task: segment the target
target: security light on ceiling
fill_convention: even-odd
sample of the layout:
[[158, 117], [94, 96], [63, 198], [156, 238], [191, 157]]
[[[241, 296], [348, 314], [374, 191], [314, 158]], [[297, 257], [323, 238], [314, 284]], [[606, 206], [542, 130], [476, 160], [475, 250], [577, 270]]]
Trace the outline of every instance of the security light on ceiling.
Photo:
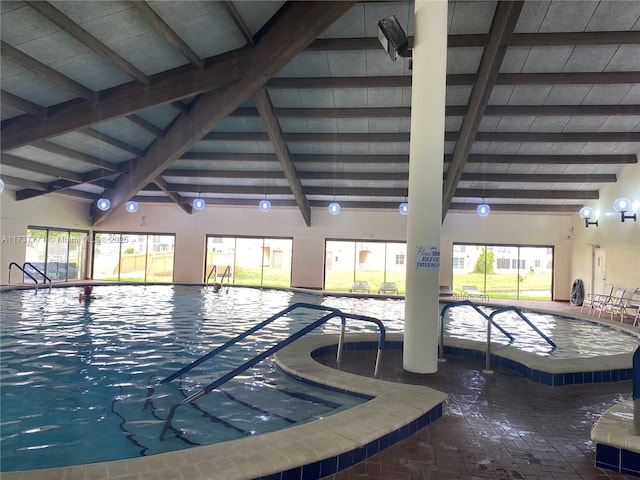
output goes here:
[[383, 19], [378, 22], [378, 38], [384, 49], [394, 62], [400, 57], [411, 57], [411, 51], [408, 47], [408, 38], [396, 17], [393, 15]]

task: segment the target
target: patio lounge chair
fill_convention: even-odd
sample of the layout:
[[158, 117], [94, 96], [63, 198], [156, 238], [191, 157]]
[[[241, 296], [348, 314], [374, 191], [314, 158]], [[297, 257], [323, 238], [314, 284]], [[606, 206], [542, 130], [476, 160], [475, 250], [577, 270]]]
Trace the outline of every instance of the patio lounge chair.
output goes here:
[[623, 298], [620, 303], [611, 305], [611, 320], [614, 314], [620, 314], [620, 322], [624, 322], [625, 315], [630, 315], [633, 320], [632, 326], [637, 326], [640, 315], [640, 286], [634, 290], [631, 298]]
[[640, 286], [634, 290], [631, 298], [626, 301], [624, 308], [624, 314], [633, 315], [633, 326], [637, 326], [638, 322], [640, 318]]
[[611, 297], [610, 302], [601, 306], [599, 312], [599, 317], [601, 316], [602, 312], [605, 308], [610, 311], [610, 319], [613, 320], [614, 313], [620, 314], [621, 323], [623, 322], [624, 314], [624, 308], [625, 302], [624, 295], [627, 289], [623, 288], [618, 288], [615, 294]]
[[383, 282], [380, 287], [377, 293], [398, 294], [398, 289], [395, 282]]
[[364, 281], [355, 281], [350, 291], [351, 292], [362, 292], [369, 293], [370, 291], [369, 285], [368, 282]]
[[451, 288], [449, 285], [440, 285], [439, 288], [439, 296], [455, 296], [456, 294]]
[[480, 298], [482, 300], [488, 300], [488, 295], [481, 291], [475, 286], [469, 285], [467, 285], [462, 287], [463, 296]]
[[614, 286], [611, 284], [605, 284], [603, 287], [602, 293], [596, 294], [589, 294], [585, 296], [580, 312], [582, 313], [584, 309], [587, 305], [589, 306], [588, 315], [597, 308], [604, 303], [605, 305], [609, 303], [613, 292]]

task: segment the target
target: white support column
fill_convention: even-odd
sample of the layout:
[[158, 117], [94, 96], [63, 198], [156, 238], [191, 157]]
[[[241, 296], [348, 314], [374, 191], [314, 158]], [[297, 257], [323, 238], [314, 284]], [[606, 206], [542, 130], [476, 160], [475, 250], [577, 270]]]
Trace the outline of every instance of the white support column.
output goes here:
[[438, 317], [439, 265], [442, 200], [445, 112], [447, 42], [447, 1], [437, 0], [415, 0], [415, 40], [413, 52], [411, 131], [409, 179], [409, 211], [407, 229], [407, 254], [404, 349], [403, 365], [406, 370], [417, 373], [433, 373], [437, 371], [438, 359]]

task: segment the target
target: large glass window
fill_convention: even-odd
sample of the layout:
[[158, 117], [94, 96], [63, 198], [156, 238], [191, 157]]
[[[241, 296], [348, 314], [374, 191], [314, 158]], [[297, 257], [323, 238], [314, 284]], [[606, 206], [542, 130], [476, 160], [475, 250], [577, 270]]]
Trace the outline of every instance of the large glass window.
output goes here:
[[553, 276], [553, 247], [545, 246], [530, 246], [453, 244], [453, 289], [461, 292], [463, 286], [473, 285], [493, 298], [502, 298], [548, 300], [552, 300]]
[[[89, 232], [37, 227], [30, 227], [28, 230], [25, 260], [39, 271], [43, 273], [53, 281], [73, 281], [85, 278], [86, 247]], [[39, 282], [42, 278], [38, 271], [30, 271], [28, 264], [25, 269], [33, 275]]]
[[161, 283], [173, 281], [175, 235], [109, 233], [95, 233], [94, 238], [93, 279], [135, 282], [146, 282]]
[[289, 288], [291, 284], [292, 239], [288, 238], [266, 238], [222, 237], [208, 236], [206, 248], [205, 282], [210, 283], [218, 282], [225, 284], [279, 287]]
[[405, 288], [406, 252], [406, 244], [393, 242], [372, 242], [350, 241], [327, 240], [325, 244], [325, 273], [324, 288], [328, 290], [347, 291], [351, 289], [355, 282], [367, 282], [371, 291], [377, 292], [383, 282], [395, 282], [399, 292], [404, 292]]

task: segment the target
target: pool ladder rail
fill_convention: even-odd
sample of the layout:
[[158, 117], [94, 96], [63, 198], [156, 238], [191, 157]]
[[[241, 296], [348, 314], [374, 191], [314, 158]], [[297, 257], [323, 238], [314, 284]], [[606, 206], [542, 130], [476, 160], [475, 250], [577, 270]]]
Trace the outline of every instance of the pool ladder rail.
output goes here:
[[37, 279], [25, 269], [29, 267], [39, 274], [43, 277], [42, 284], [45, 285], [48, 280], [49, 284], [49, 291], [52, 287], [52, 280], [45, 274], [31, 263], [30, 262], [26, 262], [21, 266], [15, 262], [10, 262], [9, 267], [8, 283], [11, 284], [11, 268], [14, 266], [20, 270], [23, 274], [23, 280], [25, 275], [31, 279], [35, 284], [35, 291], [37, 294], [39, 283]]
[[213, 274], [213, 289], [216, 294], [223, 286], [225, 276], [227, 276], [228, 281], [227, 286], [226, 293], [228, 293], [231, 280], [230, 275], [230, 265], [227, 265], [221, 276], [220, 282], [217, 282], [217, 266], [215, 263], [206, 279], [205, 286], [209, 285], [210, 278]]
[[531, 320], [527, 318], [521, 310], [512, 306], [508, 307], [498, 308], [488, 315], [476, 304], [468, 300], [449, 303], [443, 307], [440, 314], [439, 337], [439, 361], [446, 361], [444, 358], [444, 321], [448, 310], [455, 307], [463, 306], [467, 306], [471, 307], [483, 317], [487, 320], [487, 335], [485, 356], [486, 358], [485, 373], [492, 373], [491, 366], [491, 327], [494, 326], [509, 339], [512, 344], [515, 340], [514, 336], [508, 332], [495, 321], [495, 317], [500, 314], [511, 311], [517, 314], [526, 323], [544, 340], [551, 346], [553, 352], [558, 346], [534, 324]]
[[173, 430], [172, 420], [178, 407], [189, 404], [218, 388], [238, 375], [315, 329], [334, 318], [340, 318], [341, 326], [337, 349], [336, 367], [340, 366], [344, 344], [344, 337], [347, 318], [377, 324], [379, 331], [379, 338], [374, 370], [375, 378], [379, 376], [381, 354], [385, 346], [386, 331], [382, 322], [378, 319], [366, 316], [347, 313], [335, 308], [304, 303], [295, 303], [228, 341], [154, 385], [147, 386], [147, 395], [144, 406], [145, 410], [151, 403], [151, 399], [156, 386], [170, 382], [181, 376], [197, 366], [210, 359], [276, 320], [297, 309], [307, 309], [328, 312], [318, 319], [227, 373], [223, 375], [197, 392], [171, 407], [159, 437], [162, 441], [167, 431]]

